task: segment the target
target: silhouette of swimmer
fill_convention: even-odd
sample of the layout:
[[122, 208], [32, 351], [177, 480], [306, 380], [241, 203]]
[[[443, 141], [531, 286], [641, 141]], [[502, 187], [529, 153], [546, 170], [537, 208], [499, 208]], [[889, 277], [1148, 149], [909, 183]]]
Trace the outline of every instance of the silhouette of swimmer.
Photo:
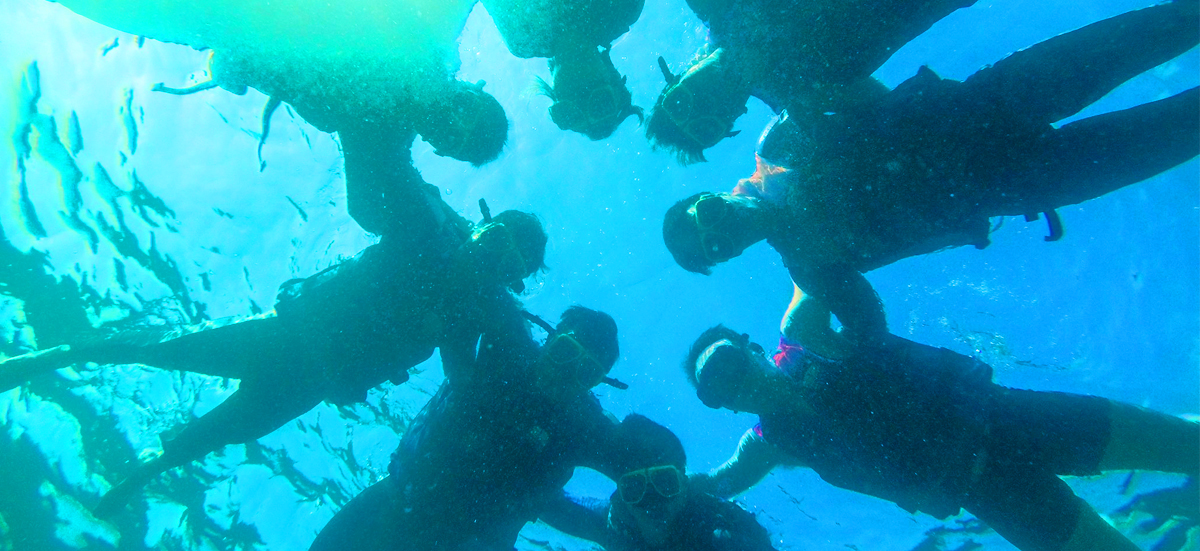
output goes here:
[[956, 246], [987, 246], [990, 216], [1029, 215], [1079, 203], [1151, 177], [1195, 157], [1200, 151], [1200, 95], [1195, 88], [1168, 98], [1052, 128], [1051, 123], [1072, 115], [1125, 81], [1196, 46], [1200, 32], [1191, 22], [1199, 16], [1197, 0], [1180, 0], [1120, 15], [1034, 45], [974, 74], [964, 82], [943, 80], [926, 68], [878, 101], [806, 121], [782, 115], [762, 138], [757, 173], [729, 193], [699, 193], [669, 208], [664, 220], [663, 239], [679, 266], [705, 274], [716, 264], [737, 257], [750, 245], [764, 239], [782, 256], [795, 284], [834, 313], [854, 340], [888, 333], [882, 305], [863, 273], [905, 258]]

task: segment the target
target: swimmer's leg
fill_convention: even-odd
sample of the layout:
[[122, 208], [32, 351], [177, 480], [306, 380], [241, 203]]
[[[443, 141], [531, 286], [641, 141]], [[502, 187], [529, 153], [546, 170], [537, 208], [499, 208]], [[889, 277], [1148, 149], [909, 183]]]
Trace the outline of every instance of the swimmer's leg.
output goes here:
[[1182, 54], [1200, 43], [1200, 25], [1195, 24], [1200, 14], [1200, 0], [1176, 0], [1112, 17], [1055, 37], [1015, 53], [970, 77], [965, 83], [967, 94], [1040, 123], [1048, 124], [1067, 118], [1099, 99], [1124, 82]]
[[1013, 469], [995, 465], [996, 469], [989, 468], [965, 499], [965, 509], [976, 516], [1021, 551], [1138, 551], [1137, 547], [1116, 529], [1109, 525], [1085, 502], [1074, 494], [1068, 485], [1059, 478], [1035, 466], [1021, 466]]
[[1082, 119], [1048, 132], [1029, 153], [1018, 170], [1021, 177], [1012, 179], [1005, 198], [998, 203], [1010, 203], [998, 214], [1045, 211], [1086, 201], [1155, 176], [1200, 155], [1200, 89], [1194, 88], [1171, 97], [1123, 110]]
[[97, 518], [108, 518], [121, 511], [131, 498], [137, 494], [146, 483], [167, 470], [198, 460], [228, 445], [247, 443], [269, 434], [320, 403], [322, 391], [319, 382], [286, 379], [243, 381], [242, 386], [227, 399], [205, 415], [191, 422], [173, 439], [163, 443], [163, 455], [137, 467], [133, 473], [104, 496], [93, 512]]

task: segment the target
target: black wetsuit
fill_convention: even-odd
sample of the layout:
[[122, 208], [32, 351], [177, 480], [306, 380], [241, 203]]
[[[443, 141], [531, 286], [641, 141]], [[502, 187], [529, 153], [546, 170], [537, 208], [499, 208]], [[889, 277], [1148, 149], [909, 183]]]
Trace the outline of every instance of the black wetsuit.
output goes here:
[[823, 110], [837, 104], [839, 91], [867, 79], [897, 50], [957, 9], [971, 6], [975, 0], [865, 0], [839, 1], [768, 0], [689, 0], [689, 5], [710, 28], [710, 48], [724, 48], [758, 96], [777, 112], [784, 108], [799, 109], [806, 105]]
[[569, 534], [599, 543], [607, 551], [763, 551], [774, 550], [769, 533], [756, 521], [755, 516], [735, 503], [708, 494], [689, 494], [687, 503], [677, 519], [671, 524], [668, 539], [663, 545], [656, 546], [648, 544], [638, 533], [635, 521], [627, 514], [611, 505], [609, 500], [586, 499], [567, 496], [561, 506], [572, 508], [568, 515], [543, 514], [542, 519], [553, 527]]
[[966, 508], [1023, 549], [1055, 549], [1070, 537], [1083, 504], [1057, 475], [1096, 475], [1110, 431], [1109, 400], [1090, 396], [1011, 389], [991, 383], [992, 369], [978, 360], [891, 336], [884, 347], [843, 361], [828, 361], [785, 341], [775, 363], [798, 385], [812, 413], [764, 415], [755, 430], [758, 436], [836, 486], [892, 501], [911, 512], [917, 510], [942, 518]]
[[862, 273], [910, 256], [962, 245], [987, 246], [990, 216], [1035, 214], [1088, 200], [1170, 169], [1200, 154], [1200, 96], [1195, 89], [1162, 100], [1052, 128], [1051, 123], [1077, 112], [1129, 78], [1185, 52], [1199, 41], [1197, 0], [1178, 0], [1105, 20], [1023, 50], [961, 82], [942, 80], [926, 68], [875, 103], [804, 119], [782, 118], [764, 138], [761, 155], [770, 162], [790, 168], [786, 199], [772, 206], [780, 210], [768, 241], [782, 256], [798, 286], [829, 308], [854, 335], [886, 333], [882, 305]]
[[645, 0], [536, 0], [484, 0], [483, 4], [491, 16], [510, 52], [520, 58], [551, 58], [581, 47], [608, 46], [617, 38], [627, 32], [640, 16]]
[[578, 465], [609, 472], [611, 432], [615, 426], [590, 393], [561, 403], [552, 402], [537, 393], [532, 372], [539, 349], [519, 315], [501, 331], [484, 335], [476, 360], [463, 363], [443, 347], [447, 381], [411, 424], [394, 456], [387, 478], [364, 491], [335, 516], [314, 542], [312, 550], [375, 549], [452, 550], [511, 550], [520, 528], [560, 493]]

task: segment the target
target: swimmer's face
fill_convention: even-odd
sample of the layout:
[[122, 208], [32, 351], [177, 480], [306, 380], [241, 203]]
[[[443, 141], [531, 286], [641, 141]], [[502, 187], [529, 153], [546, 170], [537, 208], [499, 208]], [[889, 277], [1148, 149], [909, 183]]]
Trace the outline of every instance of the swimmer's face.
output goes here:
[[711, 147], [732, 133], [734, 121], [747, 111], [746, 104], [750, 95], [733, 83], [737, 82], [719, 61], [722, 51], [718, 50], [682, 74], [677, 82], [667, 87], [660, 96], [658, 108], [668, 116], [681, 132], [703, 149]]
[[645, 541], [655, 546], [663, 546], [674, 528], [674, 523], [680, 516], [686, 506], [688, 498], [687, 479], [681, 469], [673, 465], [659, 465], [626, 473], [619, 478], [616, 496], [634, 519], [639, 533]]
[[588, 49], [569, 56], [560, 56], [550, 62], [553, 84], [551, 95], [556, 102], [550, 107], [551, 119], [562, 129], [582, 133], [594, 140], [604, 138], [612, 134], [625, 118], [637, 114], [638, 110], [631, 105], [631, 93], [626, 89], [625, 78], [619, 74], [609, 59], [607, 51], [597, 51]]
[[723, 408], [738, 412], [762, 413], [765, 397], [779, 372], [762, 347], [752, 342], [735, 343], [728, 339], [723, 339], [711, 345], [698, 357], [696, 364], [697, 395], [705, 405], [714, 408]]
[[553, 334], [543, 347], [538, 359], [536, 376], [539, 389], [548, 397], [565, 398], [582, 394], [600, 383], [608, 373], [608, 369], [580, 341], [572, 331]]

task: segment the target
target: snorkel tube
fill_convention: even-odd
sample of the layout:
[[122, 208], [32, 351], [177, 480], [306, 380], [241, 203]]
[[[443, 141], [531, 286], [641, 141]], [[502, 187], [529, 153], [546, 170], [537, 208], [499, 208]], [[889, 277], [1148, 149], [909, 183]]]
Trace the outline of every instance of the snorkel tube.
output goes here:
[[[527, 320], [543, 329], [549, 335], [548, 340], [558, 333], [557, 328], [546, 320], [522, 308], [521, 313]], [[600, 382], [621, 390], [626, 390], [629, 388], [628, 384], [606, 375]]]

